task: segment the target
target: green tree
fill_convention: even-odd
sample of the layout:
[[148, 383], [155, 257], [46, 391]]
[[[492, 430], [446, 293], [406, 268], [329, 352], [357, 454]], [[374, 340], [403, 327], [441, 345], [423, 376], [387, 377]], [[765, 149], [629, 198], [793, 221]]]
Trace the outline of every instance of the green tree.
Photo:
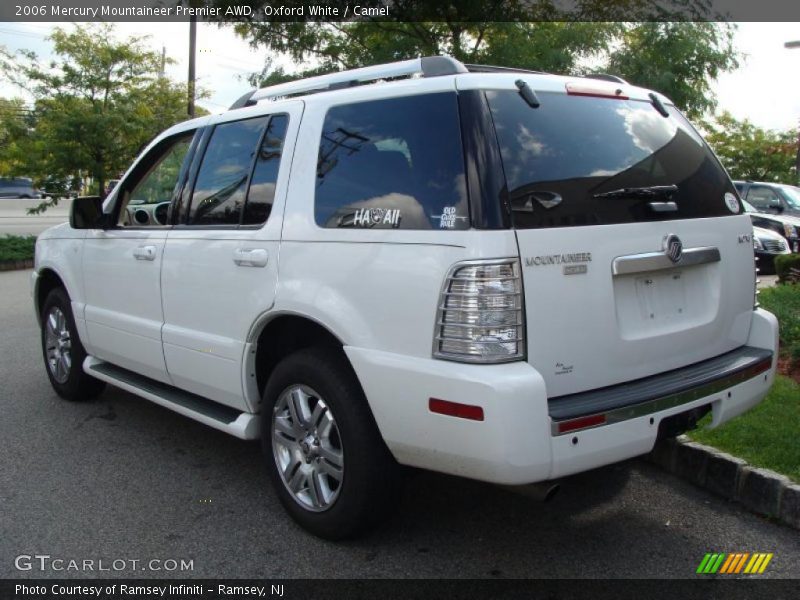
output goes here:
[[[679, 107], [695, 116], [714, 106], [709, 84], [721, 72], [737, 67], [737, 55], [732, 46], [733, 25], [701, 21], [715, 18], [705, 0], [673, 0], [673, 14], [649, 0], [574, 0], [561, 10], [551, 0], [453, 0], [428, 4], [413, 0], [395, 0], [390, 19], [362, 19], [349, 22], [288, 22], [272, 19], [235, 23], [235, 31], [253, 46], [289, 56], [297, 66], [296, 72], [288, 73], [268, 61], [263, 71], [250, 78], [253, 84], [267, 85], [316, 74], [421, 56], [447, 54], [464, 62], [511, 66], [556, 73], [579, 75], [597, 71], [619, 74], [637, 84], [656, 89], [674, 100]], [[268, 3], [264, 0], [249, 1], [256, 10]], [[673, 16], [676, 21], [694, 19], [701, 22], [661, 22]], [[298, 0], [285, 0], [284, 6], [304, 4]], [[224, 8], [230, 0], [209, 0]]]
[[714, 119], [703, 124], [706, 139], [730, 174], [733, 179], [747, 179], [788, 183], [795, 181], [795, 158], [797, 150], [797, 139], [794, 130], [778, 131], [759, 128], [747, 120], [742, 121], [735, 119], [729, 112], [725, 112]]
[[[6, 54], [1, 68], [11, 80], [35, 96], [32, 127], [27, 139], [19, 142], [26, 147], [28, 171], [40, 181], [49, 182], [50, 188], [66, 186], [77, 175], [87, 175], [93, 179], [93, 192], [101, 193], [107, 180], [118, 176], [128, 165], [142, 146], [163, 129], [186, 118], [185, 111], [186, 87], [161, 76], [162, 56], [145, 48], [145, 37], [132, 37], [120, 42], [114, 40], [112, 24], [77, 26], [69, 32], [57, 27], [50, 36], [56, 59], [45, 66], [33, 52], [23, 51], [12, 57]], [[43, 210], [51, 204], [45, 201], [38, 209]]]
[[622, 45], [610, 55], [607, 69], [641, 86], [659, 91], [665, 94], [692, 117], [697, 117], [714, 108], [716, 103], [711, 92], [710, 83], [722, 72], [737, 68], [739, 63], [733, 45], [734, 26], [724, 23], [701, 22], [697, 23], [679, 23], [652, 22], [639, 24], [626, 28], [621, 38]]
[[34, 121], [31, 109], [25, 105], [24, 99], [16, 98], [8, 99], [0, 97], [0, 176], [27, 176], [26, 142], [30, 137], [34, 128]]

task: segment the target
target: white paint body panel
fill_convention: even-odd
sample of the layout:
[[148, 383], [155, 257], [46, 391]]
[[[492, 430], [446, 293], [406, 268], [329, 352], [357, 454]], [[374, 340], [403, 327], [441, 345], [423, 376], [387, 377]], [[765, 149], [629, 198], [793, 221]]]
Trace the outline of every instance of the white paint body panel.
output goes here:
[[[161, 342], [161, 329], [163, 322], [161, 291], [161, 264], [167, 233], [166, 228], [90, 231], [84, 241], [83, 271], [85, 286], [85, 317], [88, 336], [85, 344], [87, 351], [92, 355], [162, 382], [171, 383], [166, 370]], [[154, 260], [143, 260], [135, 258], [135, 251], [151, 247], [155, 253]]]
[[[581, 227], [573, 230], [562, 228], [517, 231], [522, 259], [528, 339], [528, 360], [544, 377], [551, 397], [609, 386], [689, 365], [734, 349], [746, 343], [752, 314], [753, 282], [752, 243], [738, 241], [739, 235], [750, 235], [751, 222], [747, 214], [714, 219], [698, 219]], [[612, 262], [617, 257], [660, 251], [666, 234], [678, 234], [685, 248], [714, 247], [720, 250], [721, 261], [686, 267], [676, 264], [672, 269], [617, 276], [612, 276]], [[525, 258], [579, 252], [591, 252], [586, 274], [565, 275], [561, 264], [526, 266]]]

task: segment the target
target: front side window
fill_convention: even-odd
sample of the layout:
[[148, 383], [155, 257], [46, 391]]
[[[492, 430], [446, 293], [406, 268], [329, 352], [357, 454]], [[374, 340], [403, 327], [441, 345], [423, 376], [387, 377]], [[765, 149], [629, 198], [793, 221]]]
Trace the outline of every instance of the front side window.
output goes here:
[[172, 197], [179, 185], [179, 178], [195, 132], [189, 132], [163, 142], [151, 150], [149, 154], [143, 158], [120, 194], [120, 206], [118, 225], [139, 227], [144, 226], [162, 226], [167, 224], [167, 216]]
[[438, 93], [365, 102], [330, 108], [325, 118], [318, 156], [315, 202], [315, 220], [319, 226], [329, 228], [386, 229], [467, 229], [470, 225], [456, 93]]
[[[551, 92], [539, 92], [540, 107], [530, 107], [517, 91], [487, 91], [486, 95], [492, 112], [507, 182], [515, 228], [563, 227], [722, 216], [735, 214], [726, 204], [726, 194], [735, 194], [735, 188], [707, 145], [677, 110], [668, 105], [669, 117], [663, 117], [650, 102], [623, 99], [590, 97]], [[656, 210], [650, 203], [675, 202], [668, 210]], [[630, 188], [651, 188], [650, 197], [647, 191], [629, 192]], [[665, 186], [677, 186], [676, 191], [665, 194]]]
[[269, 119], [267, 116], [216, 125], [206, 148], [193, 190], [189, 214], [189, 225], [223, 225], [238, 226], [246, 198], [247, 183], [261, 136]]

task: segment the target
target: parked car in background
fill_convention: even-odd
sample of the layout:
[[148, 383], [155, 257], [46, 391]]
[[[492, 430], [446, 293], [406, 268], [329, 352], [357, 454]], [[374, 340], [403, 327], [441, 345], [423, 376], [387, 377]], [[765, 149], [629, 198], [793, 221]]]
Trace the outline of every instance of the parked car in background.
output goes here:
[[755, 254], [758, 259], [758, 268], [761, 274], [775, 274], [775, 257], [782, 254], [788, 254], [791, 252], [788, 241], [784, 237], [773, 231], [754, 226], [753, 231], [753, 241]]
[[742, 202], [746, 212], [750, 215], [753, 226], [773, 231], [787, 240], [791, 252], [800, 252], [800, 217], [762, 213], [746, 201]]
[[24, 177], [0, 177], [0, 198], [41, 198], [43, 194], [34, 188], [32, 179]]
[[760, 212], [767, 213], [791, 215], [800, 217], [800, 188], [790, 185], [777, 183], [746, 181], [733, 181], [741, 197], [746, 200]]

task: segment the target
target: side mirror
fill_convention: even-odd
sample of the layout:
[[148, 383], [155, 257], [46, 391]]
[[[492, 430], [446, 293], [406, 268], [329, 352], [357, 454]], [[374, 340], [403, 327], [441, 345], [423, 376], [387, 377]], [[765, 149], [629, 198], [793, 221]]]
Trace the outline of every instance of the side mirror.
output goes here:
[[76, 197], [72, 202], [70, 213], [70, 226], [75, 229], [104, 229], [106, 225], [106, 217], [103, 213], [102, 208], [102, 199], [98, 196]]
[[768, 205], [769, 208], [779, 214], [783, 212], [784, 207], [780, 199], [776, 198], [770, 198]]

